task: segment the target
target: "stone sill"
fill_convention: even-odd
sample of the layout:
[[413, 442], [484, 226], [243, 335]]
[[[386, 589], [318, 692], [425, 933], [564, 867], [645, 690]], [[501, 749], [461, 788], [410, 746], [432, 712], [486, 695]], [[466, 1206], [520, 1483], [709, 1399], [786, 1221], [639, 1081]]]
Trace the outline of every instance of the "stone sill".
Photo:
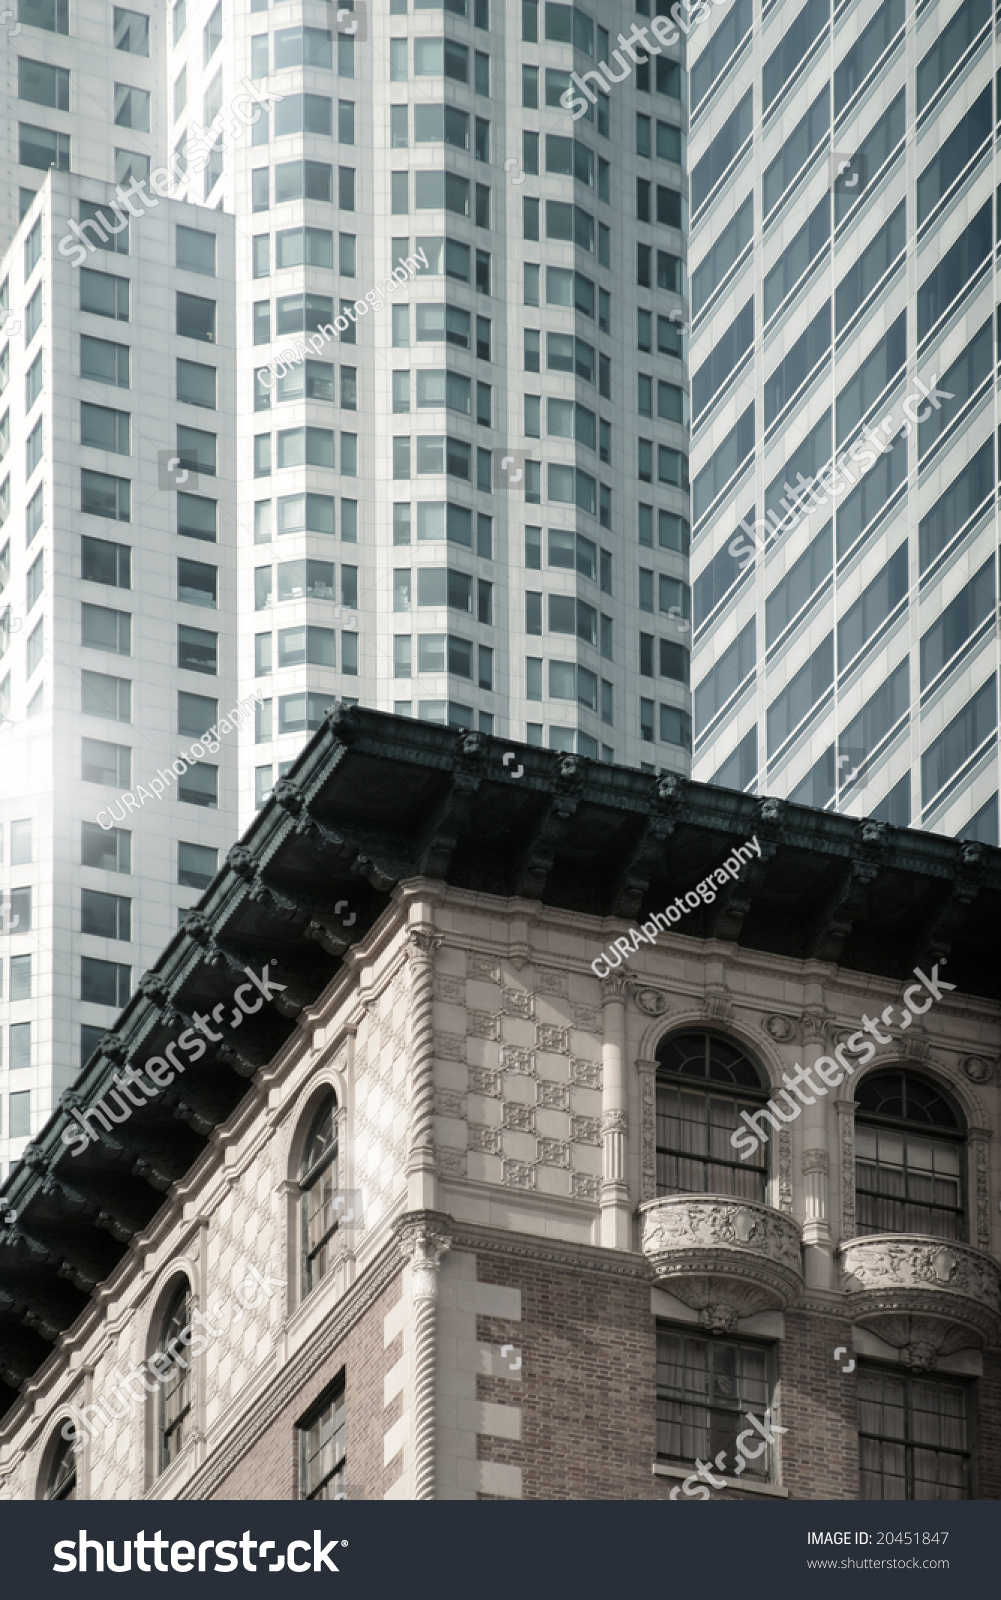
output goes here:
[[[725, 1487], [747, 1493], [776, 1498], [789, 1498], [789, 1489], [779, 1485], [765, 1484], [747, 1479], [726, 1477], [723, 1482]], [[656, 1460], [651, 1468], [654, 1475], [685, 1480], [694, 1474], [688, 1466], [679, 1468]], [[711, 1489], [710, 1485], [705, 1486]]]

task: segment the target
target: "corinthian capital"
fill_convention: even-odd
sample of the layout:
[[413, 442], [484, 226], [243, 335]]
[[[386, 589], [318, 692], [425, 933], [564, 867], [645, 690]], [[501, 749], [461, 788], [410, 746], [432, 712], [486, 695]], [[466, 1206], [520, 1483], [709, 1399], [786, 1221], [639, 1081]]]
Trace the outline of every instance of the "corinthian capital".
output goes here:
[[402, 1225], [399, 1236], [401, 1251], [411, 1267], [413, 1298], [418, 1299], [435, 1299], [437, 1292], [437, 1273], [441, 1260], [451, 1243], [451, 1235], [438, 1225], [423, 1221], [416, 1221]]

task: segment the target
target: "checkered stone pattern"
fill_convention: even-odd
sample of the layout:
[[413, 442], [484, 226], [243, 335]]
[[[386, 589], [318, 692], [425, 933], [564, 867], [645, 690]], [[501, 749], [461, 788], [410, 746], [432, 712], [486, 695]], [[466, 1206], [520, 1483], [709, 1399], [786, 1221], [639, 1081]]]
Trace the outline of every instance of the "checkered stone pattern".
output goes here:
[[566, 970], [541, 964], [526, 970], [500, 956], [461, 950], [447, 941], [438, 954], [435, 981], [436, 1072], [436, 1143], [442, 1177], [462, 1175], [472, 1181], [593, 1202], [600, 1184], [601, 1010], [570, 999], [570, 978]]
[[355, 1046], [354, 1097], [351, 1116], [354, 1187], [361, 1191], [367, 1228], [377, 1222], [405, 1189], [405, 1168], [408, 1132], [408, 1070], [407, 1025], [411, 1005], [409, 975], [404, 970], [375, 999], [360, 1023]]

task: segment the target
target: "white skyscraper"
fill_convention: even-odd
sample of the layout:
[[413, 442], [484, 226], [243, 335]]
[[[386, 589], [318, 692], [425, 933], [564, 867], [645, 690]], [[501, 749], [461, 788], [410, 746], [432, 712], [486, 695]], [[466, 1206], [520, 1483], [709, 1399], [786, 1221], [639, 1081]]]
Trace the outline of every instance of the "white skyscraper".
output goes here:
[[[241, 689], [264, 692], [256, 746], [245, 745], [241, 817], [260, 804], [335, 696], [568, 751], [683, 771], [688, 761], [687, 434], [679, 318], [683, 284], [682, 73], [664, 55], [652, 94], [648, 66], [598, 99], [578, 121], [560, 102], [573, 70], [588, 71], [610, 56], [609, 30], [634, 20], [624, 4], [596, 14], [561, 4], [505, 7], [483, 0], [338, 11], [315, 1], [229, 12], [208, 0], [182, 0], [169, 27], [170, 149], [187, 158], [191, 142], [221, 127], [245, 79], [275, 100], [251, 130], [188, 175], [193, 199], [236, 209]], [[398, 262], [427, 261], [395, 294], [379, 288]], [[275, 371], [276, 357], [298, 345], [301, 358]]]
[[[646, 63], [615, 41], [634, 26], [634, 9], [475, 0], [367, 6], [186, 0], [133, 12], [92, 0], [21, 0], [16, 24], [7, 18], [5, 136], [22, 161], [9, 166], [5, 313], [13, 324], [42, 317], [28, 348], [21, 329], [3, 339], [10, 479], [0, 485], [7, 632], [2, 636], [4, 887], [11, 896], [3, 956], [33, 960], [4, 973], [2, 1100], [4, 1160], [17, 1156], [213, 869], [337, 698], [589, 757], [684, 773], [689, 763], [688, 404], [685, 374], [685, 80], [677, 42]], [[160, 772], [238, 699], [258, 695], [255, 716], [166, 792], [126, 814], [121, 796]], [[124, 226], [99, 240], [93, 212], [115, 202]], [[593, 87], [567, 107], [572, 72]]]
[[4, 252], [49, 168], [117, 184], [148, 175], [163, 151], [164, 19], [162, 5], [115, 6], [104, 0], [8, 0], [0, 30], [0, 252]]
[[235, 536], [232, 427], [234, 341], [231, 217], [166, 201], [116, 217], [112, 186], [52, 171], [12, 241], [0, 271], [9, 309], [0, 343], [0, 433], [5, 443], [0, 472], [0, 886], [4, 902], [0, 926], [0, 1161], [7, 1167], [56, 1102], [213, 873], [237, 829], [237, 732], [198, 741], [236, 702]]
[[711, 37], [691, 64], [691, 188], [694, 777], [995, 845], [998, 840], [994, 242], [996, 52], [986, 0], [913, 7], [901, 0], [736, 2], [713, 17]]

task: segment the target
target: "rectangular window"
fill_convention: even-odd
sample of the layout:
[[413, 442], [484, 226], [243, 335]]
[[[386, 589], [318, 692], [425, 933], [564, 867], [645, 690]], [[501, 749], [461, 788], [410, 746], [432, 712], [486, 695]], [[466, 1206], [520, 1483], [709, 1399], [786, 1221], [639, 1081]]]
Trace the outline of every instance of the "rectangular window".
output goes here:
[[179, 534], [215, 543], [217, 535], [217, 501], [204, 497], [178, 491], [176, 498], [177, 502], [177, 530]]
[[80, 309], [94, 314], [128, 322], [129, 318], [129, 280], [109, 273], [104, 273], [86, 268], [80, 268]]
[[82, 402], [80, 408], [81, 444], [114, 453], [130, 455], [130, 413]]
[[213, 632], [179, 624], [177, 634], [178, 668], [214, 675], [218, 672], [217, 654], [218, 646], [218, 635]]
[[81, 602], [81, 644], [86, 647], [126, 656], [131, 656], [131, 614], [126, 612]]
[[763, 178], [762, 199], [765, 219], [775, 210], [791, 185], [827, 134], [830, 124], [830, 90], [827, 84], [794, 128], [777, 155], [765, 170]]
[[126, 723], [131, 723], [131, 681], [106, 674], [83, 670], [81, 674], [81, 710], [83, 714], [93, 715]]
[[81, 960], [81, 1001], [120, 1009], [128, 1002], [131, 988], [131, 966], [83, 956]]
[[[334, 1384], [297, 1425], [299, 1445], [299, 1499], [322, 1501], [345, 1498], [346, 1450], [346, 1416], [345, 1381], [343, 1370]], [[311, 1228], [311, 1238], [314, 1231], [325, 1239], [324, 1230]]]
[[972, 1496], [973, 1451], [971, 1446], [969, 1386], [960, 1380], [939, 1377], [927, 1372], [913, 1375], [860, 1361], [857, 1380], [860, 1498], [866, 1500], [964, 1500]]
[[753, 130], [753, 91], [749, 88], [713, 140], [705, 154], [693, 167], [691, 177], [691, 206], [693, 215], [703, 206], [718, 183], [750, 138]]
[[214, 848], [178, 841], [177, 880], [179, 885], [200, 890], [207, 888], [218, 871], [218, 851]]
[[[9, 1137], [12, 1139], [30, 1136], [31, 1128], [31, 1114], [30, 1110], [31, 1090], [11, 1093], [8, 1098]], [[21, 1], [21, 15], [24, 11], [24, 0]]]
[[694, 690], [693, 701], [694, 721], [697, 736], [705, 729], [754, 672], [755, 664], [755, 622], [753, 617]]
[[996, 683], [993, 675], [972, 697], [922, 755], [922, 801], [924, 805], [946, 785], [994, 732], [997, 726]]
[[201, 761], [189, 766], [178, 781], [177, 796], [181, 802], [214, 809], [218, 806], [218, 767]]
[[18, 11], [19, 23], [62, 34], [68, 34], [68, 0], [19, 0]]
[[127, 790], [131, 781], [131, 747], [124, 746], [88, 738], [82, 738], [81, 777], [83, 781], [114, 786]]
[[20, 57], [18, 61], [18, 85], [17, 92], [20, 99], [50, 107], [62, 111], [69, 111], [69, 70]]
[[[748, 1413], [764, 1423], [772, 1410], [768, 1347], [742, 1340], [694, 1334], [660, 1326], [657, 1330], [657, 1458], [688, 1464], [696, 1459], [725, 1458], [731, 1473], [739, 1455], [737, 1438], [748, 1426]], [[758, 1482], [773, 1478], [772, 1450], [767, 1448], [744, 1468]]]
[[811, 656], [776, 697], [767, 710], [767, 745], [770, 758], [783, 742], [813, 713], [834, 682], [834, 636], [831, 632], [817, 647]]
[[81, 933], [114, 940], [131, 941], [131, 898], [84, 888], [81, 892]]
[[70, 168], [70, 135], [21, 122], [18, 126], [19, 136], [18, 159], [21, 165], [32, 167], [44, 171], [54, 167], [58, 170], [68, 172]]
[[103, 870], [127, 874], [131, 874], [131, 832], [118, 828], [104, 829], [97, 822], [81, 822], [81, 865]]

